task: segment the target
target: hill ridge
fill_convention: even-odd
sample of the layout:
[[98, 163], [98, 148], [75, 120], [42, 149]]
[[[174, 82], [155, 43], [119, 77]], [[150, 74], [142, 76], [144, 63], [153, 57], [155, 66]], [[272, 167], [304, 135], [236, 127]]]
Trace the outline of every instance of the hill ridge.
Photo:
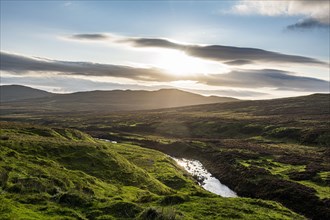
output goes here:
[[[2, 86], [2, 102], [14, 102], [10, 104], [20, 107], [29, 107], [33, 108], [37, 106], [45, 106], [48, 110], [52, 110], [56, 109], [64, 111], [113, 111], [138, 110], [155, 109], [187, 106], [203, 104], [217, 103], [237, 101], [237, 99], [228, 97], [206, 96], [201, 95], [177, 89], [162, 89], [154, 91], [142, 90], [98, 90], [78, 92], [63, 94], [50, 93], [40, 90], [34, 90], [33, 88], [22, 86], [10, 86], [11, 90], [8, 91], [7, 87]], [[30, 99], [27, 97], [22, 98], [15, 96], [15, 89], [12, 88], [23, 89], [30, 91], [38, 92], [41, 94], [33, 95]]]

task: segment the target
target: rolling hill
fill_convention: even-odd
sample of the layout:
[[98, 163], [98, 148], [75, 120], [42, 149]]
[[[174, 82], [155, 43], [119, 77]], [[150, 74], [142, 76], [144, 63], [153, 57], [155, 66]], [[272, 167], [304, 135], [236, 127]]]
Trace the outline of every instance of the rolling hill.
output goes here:
[[[237, 99], [225, 97], [212, 96], [208, 97], [175, 89], [163, 89], [156, 91], [139, 91], [125, 90], [97, 91], [79, 92], [68, 94], [54, 94], [41, 91], [26, 87], [18, 86], [3, 86], [1, 89], [3, 100], [2, 102], [9, 101], [16, 101], [5, 104], [18, 108], [23, 107], [29, 109], [42, 109], [52, 111], [111, 111], [140, 110], [166, 108], [185, 106], [226, 102], [237, 101]], [[29, 94], [24, 96], [21, 95], [22, 93]]]
[[2, 85], [4, 86], [0, 86], [0, 99], [1, 103], [3, 102], [18, 101], [28, 99], [39, 98], [52, 96], [52, 93], [51, 93], [41, 90], [28, 87], [19, 85]]

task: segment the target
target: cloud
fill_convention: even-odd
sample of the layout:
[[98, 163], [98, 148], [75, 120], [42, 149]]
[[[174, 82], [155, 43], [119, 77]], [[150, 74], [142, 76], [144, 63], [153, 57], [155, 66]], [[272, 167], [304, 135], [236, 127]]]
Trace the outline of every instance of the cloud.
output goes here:
[[184, 45], [178, 44], [165, 39], [157, 38], [131, 38], [127, 37], [120, 41], [117, 42], [125, 43], [129, 43], [136, 47], [153, 47], [168, 48], [172, 49], [185, 50], [186, 48], [186, 46]]
[[71, 35], [70, 37], [71, 39], [82, 40], [105, 40], [110, 39], [112, 38], [108, 35], [102, 34], [74, 34], [76, 35]]
[[1, 70], [10, 72], [17, 75], [25, 75], [31, 72], [53, 72], [59, 74], [72, 75], [95, 76], [104, 76], [125, 78], [137, 80], [150, 81], [155, 81], [160, 80], [165, 81], [174, 80], [174, 78], [166, 74], [159, 69], [147, 68], [136, 68], [128, 66], [115, 65], [107, 64], [103, 64], [87, 62], [72, 62], [64, 61], [52, 60], [41, 58], [37, 58], [18, 55], [1, 51]]
[[[329, 12], [330, 8], [330, 4], [329, 0], [309, 0], [311, 1], [303, 0], [274, 1], [270, 0], [264, 1], [260, 1], [242, 0], [233, 6], [231, 12], [242, 15], [260, 14], [266, 16], [303, 16], [303, 20], [308, 23], [310, 23], [310, 21], [314, 21], [314, 24], [320, 24], [318, 25], [305, 25], [301, 21], [287, 27], [295, 26], [295, 28], [293, 29], [304, 28], [304, 29], [309, 28], [322, 27], [329, 28], [330, 22], [330, 17]], [[298, 24], [301, 23], [301, 25]]]
[[301, 30], [305, 29], [318, 28], [325, 28], [330, 26], [326, 24], [325, 24], [313, 19], [309, 18], [310, 19], [304, 19], [300, 21], [295, 24], [294, 24], [287, 26], [287, 29], [290, 30], [295, 30], [299, 29]]
[[206, 46], [192, 45], [188, 45], [180, 44], [169, 41], [165, 39], [151, 38], [126, 38], [125, 42], [131, 43], [134, 47], [155, 47], [173, 49], [184, 51], [188, 55], [197, 57], [207, 59], [224, 62], [229, 65], [239, 65], [250, 64], [256, 62], [283, 63], [315, 64], [322, 65], [327, 64], [321, 61], [312, 58], [300, 56], [284, 54], [260, 49], [254, 48], [235, 47], [231, 46], [213, 45]]
[[275, 88], [279, 90], [296, 91], [326, 92], [330, 92], [329, 90], [330, 86], [329, 81], [308, 77], [298, 76], [292, 73], [280, 70], [270, 69], [264, 69], [260, 70], [239, 70], [233, 71], [227, 74], [209, 75], [201, 79], [201, 83], [204, 83], [210, 85], [222, 86], [244, 88]]
[[243, 90], [227, 89], [209, 90], [203, 90], [189, 89], [185, 89], [183, 90], [195, 93], [199, 93], [205, 95], [209, 95], [224, 96], [231, 97], [248, 98], [252, 98], [258, 97], [269, 96], [269, 94], [267, 93], [254, 91], [248, 90]]
[[199, 74], [179, 76], [169, 75], [158, 69], [137, 68], [126, 66], [93, 63], [87, 62], [74, 62], [60, 61], [41, 58], [36, 58], [18, 55], [5, 52], [1, 52], [1, 71], [5, 71], [17, 76], [28, 76], [30, 71], [39, 73], [40, 77], [43, 77], [42, 73], [47, 72], [52, 72], [56, 75], [63, 76], [92, 76], [104, 76], [124, 78], [140, 81], [144, 81], [163, 82], [163, 83], [180, 80], [189, 80], [208, 85], [215, 86], [220, 86], [238, 88], [272, 88], [281, 90], [296, 91], [329, 92], [329, 82], [327, 81], [314, 78], [298, 76], [293, 73], [284, 71], [271, 69], [253, 70], [244, 70], [240, 69], [232, 71], [226, 74]]
[[155, 90], [163, 88], [172, 88], [164, 85], [160, 86], [146, 86], [135, 84], [134, 85], [130, 84], [123, 84], [111, 82], [104, 82], [89, 80], [88, 79], [74, 78], [67, 76], [62, 75], [60, 76], [50, 76], [46, 77], [38, 76], [40, 77], [33, 76], [29, 76], [23, 75], [25, 76], [5, 76], [1, 77], [1, 84], [4, 85], [17, 84], [29, 86], [31, 87], [49, 91], [51, 92], [60, 93], [76, 92], [98, 90], [124, 90], [128, 89], [135, 90]]
[[111, 39], [116, 43], [124, 43], [132, 45], [133, 47], [148, 48], [156, 47], [159, 48], [173, 49], [182, 51], [188, 55], [201, 58], [222, 62], [228, 65], [238, 66], [260, 62], [267, 63], [287, 63], [308, 64], [327, 65], [329, 64], [319, 60], [308, 57], [292, 55], [269, 51], [256, 48], [250, 48], [216, 45], [209, 45], [205, 46], [197, 45], [191, 45], [176, 43], [166, 39], [158, 38], [145, 38], [123, 37], [109, 37], [109, 35], [101, 34], [77, 34], [70, 37], [71, 39], [86, 40], [107, 41]]
[[253, 62], [248, 60], [238, 59], [239, 60], [234, 60], [225, 62], [225, 64], [230, 65], [234, 65], [238, 66], [239, 65], [252, 64]]

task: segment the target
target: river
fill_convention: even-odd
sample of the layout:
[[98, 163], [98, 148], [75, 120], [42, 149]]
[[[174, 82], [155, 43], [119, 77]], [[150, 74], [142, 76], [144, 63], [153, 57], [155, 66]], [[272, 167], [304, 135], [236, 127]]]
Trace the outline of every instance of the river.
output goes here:
[[218, 179], [212, 176], [212, 174], [207, 171], [199, 160], [189, 160], [184, 158], [180, 158], [182, 159], [172, 157], [172, 158], [189, 173], [194, 176], [196, 176], [200, 185], [206, 190], [221, 196], [224, 197], [237, 197], [237, 194], [225, 185], [221, 183]]

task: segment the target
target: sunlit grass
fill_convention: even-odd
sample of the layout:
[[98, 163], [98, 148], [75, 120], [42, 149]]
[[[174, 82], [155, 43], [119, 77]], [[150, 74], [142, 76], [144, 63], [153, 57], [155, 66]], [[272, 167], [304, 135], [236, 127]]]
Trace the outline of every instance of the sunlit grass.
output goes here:
[[228, 218], [238, 216], [248, 219], [262, 219], [270, 217], [274, 219], [303, 219], [303, 217], [292, 212], [277, 203], [250, 199], [240, 199], [230, 200], [222, 198], [205, 191], [170, 158], [166, 155], [156, 150], [146, 149], [133, 144], [118, 143], [116, 144], [92, 139], [89, 135], [73, 129], [52, 128], [39, 126], [2, 124], [5, 129], [1, 129], [0, 150], [0, 183], [1, 187], [0, 204], [0, 219], [131, 219], [135, 218], [144, 219], [144, 215], [151, 212], [169, 220], [175, 215], [175, 219], [213, 219], [219, 217], [224, 217]]

